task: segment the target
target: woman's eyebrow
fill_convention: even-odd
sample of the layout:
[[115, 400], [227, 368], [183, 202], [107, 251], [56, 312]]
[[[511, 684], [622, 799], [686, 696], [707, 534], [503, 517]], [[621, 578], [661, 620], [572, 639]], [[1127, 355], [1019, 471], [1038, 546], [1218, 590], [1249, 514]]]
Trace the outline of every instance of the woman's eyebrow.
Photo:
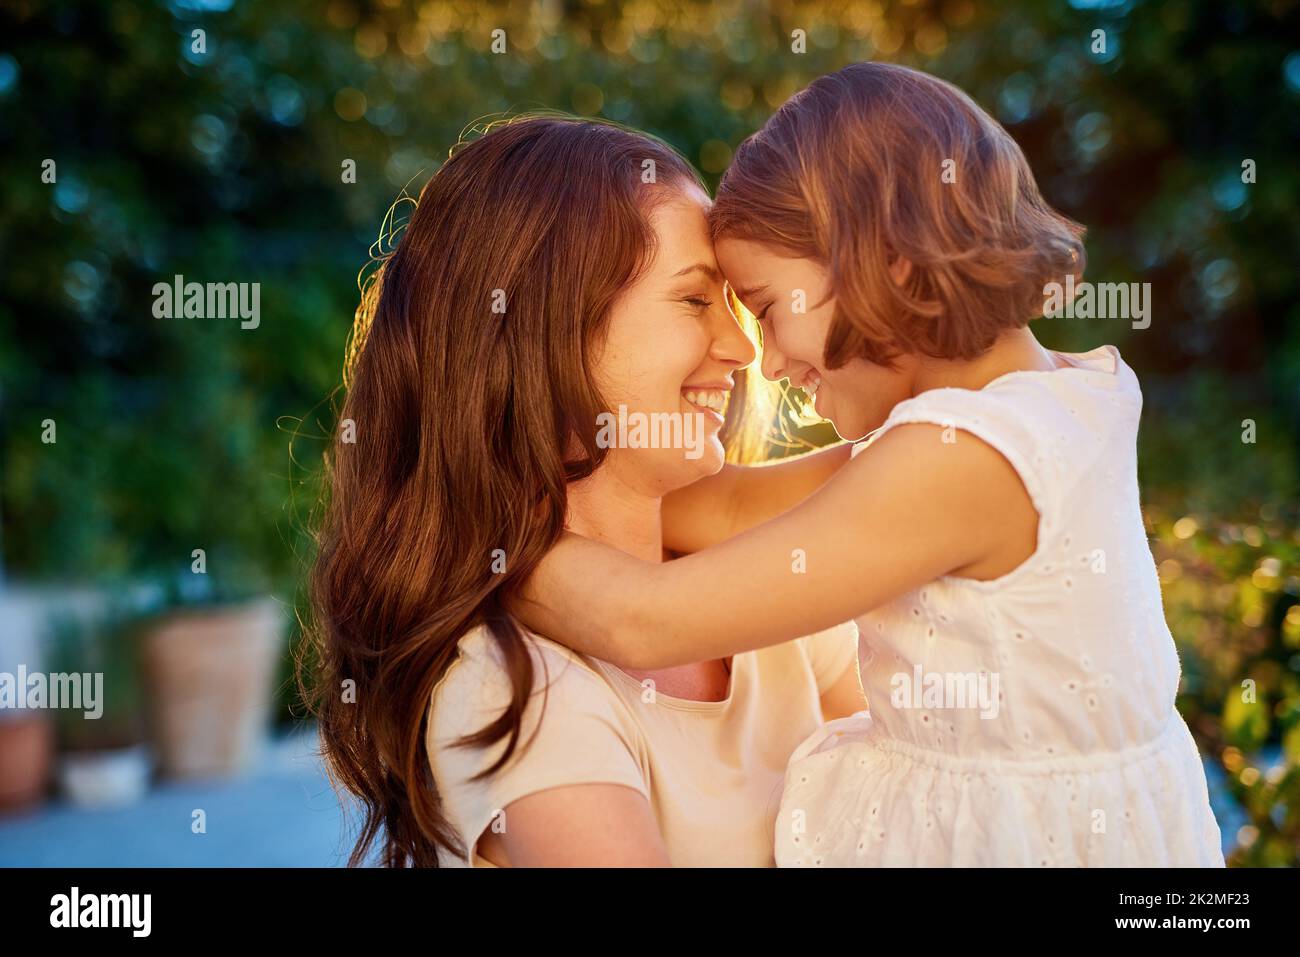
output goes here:
[[721, 282], [721, 275], [717, 268], [704, 262], [699, 262], [686, 267], [674, 274], [672, 278], [675, 279], [689, 274], [695, 272], [700, 272], [704, 274], [706, 278], [714, 282]]

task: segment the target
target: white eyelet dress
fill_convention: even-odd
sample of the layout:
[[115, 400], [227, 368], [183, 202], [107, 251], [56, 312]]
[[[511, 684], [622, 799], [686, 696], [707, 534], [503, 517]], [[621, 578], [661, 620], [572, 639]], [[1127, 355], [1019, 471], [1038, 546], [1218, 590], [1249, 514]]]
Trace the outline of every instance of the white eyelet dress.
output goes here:
[[1159, 584], [1140, 513], [1136, 468], [1136, 437], [1142, 401], [1136, 377], [1112, 346], [1067, 358], [1072, 367], [1049, 372], [1013, 372], [979, 390], [937, 389], [902, 402], [856, 454], [890, 428], [905, 423], [932, 423], [945, 429], [945, 441], [980, 439], [999, 451], [1018, 472], [1039, 514], [1037, 549], [1024, 564], [993, 582], [944, 577], [859, 618], [859, 673], [871, 710], [826, 724], [796, 750], [789, 761], [775, 835], [775, 857], [780, 866], [1223, 866], [1220, 832], [1209, 806], [1206, 779], [1196, 746], [1174, 703], [1181, 667], [1163, 613]]

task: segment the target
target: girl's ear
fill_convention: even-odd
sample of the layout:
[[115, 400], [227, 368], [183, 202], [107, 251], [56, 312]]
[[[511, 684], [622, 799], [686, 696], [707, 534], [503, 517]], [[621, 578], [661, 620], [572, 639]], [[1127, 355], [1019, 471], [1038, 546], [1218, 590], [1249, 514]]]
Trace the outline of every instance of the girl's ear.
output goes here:
[[895, 256], [890, 265], [890, 274], [895, 284], [900, 286], [904, 285], [913, 272], [913, 265], [911, 261], [901, 256]]

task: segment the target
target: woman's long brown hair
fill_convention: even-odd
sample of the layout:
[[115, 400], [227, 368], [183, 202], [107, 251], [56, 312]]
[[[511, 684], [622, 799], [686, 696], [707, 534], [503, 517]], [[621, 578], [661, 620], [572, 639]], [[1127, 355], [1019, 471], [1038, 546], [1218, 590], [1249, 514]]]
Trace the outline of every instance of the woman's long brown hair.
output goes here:
[[593, 383], [590, 359], [614, 301], [652, 255], [651, 206], [699, 179], [682, 157], [656, 140], [608, 124], [550, 116], [503, 121], [457, 149], [424, 188], [397, 245], [365, 288], [345, 371], [346, 396], [326, 463], [327, 492], [310, 583], [315, 679], [307, 683], [333, 781], [358, 798], [365, 816], [348, 864], [367, 863], [377, 841], [385, 866], [437, 866], [439, 849], [460, 856], [465, 849], [444, 815], [425, 751], [426, 711], [434, 687], [455, 659], [458, 639], [475, 625], [486, 625], [499, 648], [514, 692], [507, 711], [463, 743], [483, 747], [509, 739], [495, 770], [514, 754], [534, 667], [521, 630], [504, 609], [504, 599], [525, 580], [563, 531], [567, 483], [593, 473], [604, 457], [595, 442], [597, 414], [606, 408]]

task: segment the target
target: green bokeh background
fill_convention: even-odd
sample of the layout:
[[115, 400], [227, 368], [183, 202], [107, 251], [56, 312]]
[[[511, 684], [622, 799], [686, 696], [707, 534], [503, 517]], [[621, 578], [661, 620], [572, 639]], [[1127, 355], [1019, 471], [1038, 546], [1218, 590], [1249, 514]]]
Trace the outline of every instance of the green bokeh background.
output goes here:
[[[914, 64], [958, 83], [1004, 123], [1024, 149], [1050, 202], [1088, 226], [1089, 279], [1152, 283], [1153, 323], [1139, 332], [1123, 320], [1045, 320], [1036, 326], [1047, 345], [1074, 350], [1115, 342], [1141, 377], [1147, 399], [1139, 450], [1146, 516], [1185, 673], [1180, 706], [1208, 756], [1233, 864], [1294, 865], [1300, 857], [1300, 480], [1300, 223], [1300, 6], [1293, 2], [756, 2], [363, 3], [356, 0], [10, 2], [0, 14], [0, 460], [3, 471], [3, 572], [12, 580], [115, 583], [183, 576], [196, 546], [207, 550], [211, 599], [269, 589], [293, 603], [309, 551], [304, 534], [357, 285], [385, 211], [405, 186], [414, 194], [471, 121], [541, 106], [614, 119], [665, 137], [716, 181], [736, 145], [809, 79], [861, 59]], [[199, 280], [261, 283], [260, 328], [242, 332], [235, 321], [154, 319], [151, 288], [178, 273]], [[489, 52], [493, 29], [506, 30], [507, 53]], [[56, 161], [57, 183], [41, 182], [43, 160]], [[44, 420], [56, 422], [58, 443], [41, 443]], [[804, 30], [806, 52], [792, 52], [793, 31]], [[342, 182], [346, 159], [356, 162], [356, 183]], [[1254, 160], [1255, 183], [1242, 183], [1244, 161]], [[194, 53], [192, 30], [204, 30], [205, 51]]]

